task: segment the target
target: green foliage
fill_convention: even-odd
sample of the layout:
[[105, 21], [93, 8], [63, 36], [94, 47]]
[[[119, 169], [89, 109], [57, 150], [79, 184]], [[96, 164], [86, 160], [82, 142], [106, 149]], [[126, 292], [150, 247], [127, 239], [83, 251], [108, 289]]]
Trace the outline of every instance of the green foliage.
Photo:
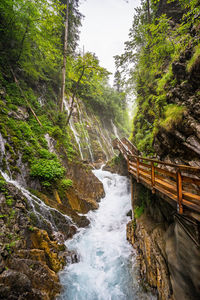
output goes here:
[[28, 227], [29, 231], [34, 232], [35, 230], [36, 229], [32, 226], [30, 226]]
[[0, 178], [0, 192], [4, 192], [6, 187], [6, 182], [1, 176]]
[[12, 196], [6, 195], [6, 203], [8, 206], [12, 206], [13, 204], [13, 200]]
[[134, 216], [136, 219], [140, 218], [140, 216], [144, 213], [144, 209], [145, 205], [144, 207], [144, 201], [141, 206], [136, 206], [134, 209]]
[[[133, 26], [130, 30], [129, 39], [125, 44], [125, 50], [123, 54], [115, 57], [117, 69], [117, 71], [121, 75], [117, 77], [119, 86], [136, 95], [136, 100], [137, 110], [134, 116], [133, 123], [132, 141], [136, 144], [137, 148], [145, 155], [153, 155], [153, 140], [160, 127], [168, 129], [180, 124], [185, 108], [174, 105], [168, 104], [168, 91], [178, 83], [173, 73], [173, 63], [179, 60], [180, 54], [183, 58], [186, 48], [191, 49], [191, 45], [196, 45], [193, 55], [187, 65], [187, 71], [190, 72], [200, 61], [199, 40], [193, 37], [192, 28], [198, 32], [199, 24], [199, 17], [200, 10], [199, 1], [195, 0], [191, 1], [183, 0], [179, 0], [185, 13], [179, 23], [175, 27], [169, 18], [165, 15], [158, 16], [157, 10], [158, 10], [159, 1], [153, 0], [148, 2], [150, 3], [150, 18], [149, 18], [146, 1], [141, 1], [141, 5], [136, 11], [133, 22]], [[168, 3], [174, 2], [169, 0]]]
[[195, 66], [195, 65], [200, 63], [200, 45], [199, 45], [195, 47], [195, 49], [194, 53], [192, 57], [188, 62], [187, 67], [187, 71], [190, 72], [191, 72], [191, 71]]
[[60, 184], [63, 189], [66, 190], [73, 185], [73, 181], [70, 179], [65, 179], [65, 178], [61, 180]]
[[175, 125], [177, 125], [182, 121], [183, 113], [186, 112], [186, 108], [181, 106], [179, 106], [175, 104], [170, 104], [165, 107], [164, 116], [165, 118], [160, 120], [160, 126], [166, 129], [166, 130], [170, 130]]
[[38, 160], [33, 162], [31, 166], [31, 168], [30, 175], [34, 177], [39, 178], [45, 182], [45, 181], [48, 182], [53, 181], [63, 176], [65, 172], [65, 170], [61, 165], [59, 161], [54, 160], [42, 159], [38, 159]]
[[16, 243], [16, 241], [12, 241], [12, 242], [6, 244], [5, 247], [9, 254], [11, 254]]

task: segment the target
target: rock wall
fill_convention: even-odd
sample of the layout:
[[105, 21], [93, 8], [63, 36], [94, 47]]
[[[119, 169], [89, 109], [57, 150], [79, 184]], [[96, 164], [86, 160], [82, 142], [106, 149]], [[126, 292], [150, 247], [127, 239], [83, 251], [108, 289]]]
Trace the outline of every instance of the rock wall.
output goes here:
[[200, 277], [200, 259], [199, 222], [191, 218], [185, 216], [181, 216], [176, 213], [176, 209], [168, 203], [154, 195], [142, 185], [134, 182], [134, 218], [127, 226], [127, 237], [130, 242], [137, 250], [140, 268], [141, 277], [153, 288], [157, 288], [158, 299], [164, 300], [171, 299], [177, 300], [181, 299], [188, 300], [198, 299], [200, 296], [200, 287], [199, 283]]
[[168, 128], [160, 128], [154, 139], [154, 149], [157, 157], [163, 160], [174, 162], [187, 164], [193, 166], [200, 166], [199, 158], [200, 150], [200, 125], [199, 121], [200, 113], [200, 95], [199, 91], [200, 77], [200, 59], [198, 55], [191, 68], [188, 68], [188, 63], [193, 56], [196, 50], [194, 46], [199, 38], [199, 28], [191, 28], [191, 34], [194, 45], [192, 46], [188, 46], [181, 54], [177, 61], [173, 62], [172, 67], [173, 77], [176, 81], [176, 84], [173, 88], [170, 84], [165, 86], [167, 104], [175, 104], [184, 107], [185, 109], [181, 122]]
[[[60, 292], [60, 285], [57, 273], [65, 264], [67, 255], [70, 256], [61, 238], [60, 243], [54, 235], [54, 232], [47, 226], [48, 232], [37, 227], [38, 225], [33, 223], [33, 212], [31, 213], [27, 200], [21, 192], [11, 184], [6, 184], [1, 181], [0, 196], [1, 211], [0, 216], [1, 235], [0, 236], [0, 299], [33, 299], [37, 300], [44, 299], [54, 299], [56, 294]], [[76, 231], [75, 227], [72, 223], [67, 224], [63, 219], [62, 233], [67, 237], [72, 236]]]

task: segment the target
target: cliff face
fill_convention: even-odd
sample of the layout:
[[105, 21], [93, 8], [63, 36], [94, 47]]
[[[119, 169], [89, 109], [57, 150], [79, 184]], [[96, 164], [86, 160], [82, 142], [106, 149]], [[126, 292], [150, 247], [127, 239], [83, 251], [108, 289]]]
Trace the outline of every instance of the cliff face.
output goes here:
[[[173, 88], [168, 85], [164, 86], [167, 92], [166, 98], [168, 104], [175, 104], [185, 108], [181, 121], [176, 124], [176, 122], [167, 128], [160, 128], [156, 136], [155, 137], [153, 146], [158, 157], [164, 160], [172, 161], [182, 163], [186, 163], [192, 166], [200, 166], [199, 160], [200, 148], [200, 125], [199, 121], [200, 113], [200, 97], [199, 93], [200, 75], [200, 60], [197, 54], [192, 66], [188, 68], [188, 63], [195, 54], [196, 48], [192, 47], [186, 49], [179, 58], [179, 60], [173, 63], [172, 66], [173, 78], [175, 78], [177, 83]], [[198, 34], [196, 30], [193, 30], [194, 37], [198, 38]]]
[[180, 22], [181, 19], [183, 14], [183, 10], [179, 2], [180, 1], [173, 1], [170, 3], [169, 4], [167, 0], [160, 0], [158, 4], [158, 6], [156, 14], [157, 17], [161, 16], [162, 14], [166, 14], [168, 18], [170, 18], [177, 23]]
[[200, 295], [199, 280], [200, 255], [199, 246], [199, 222], [193, 219], [176, 214], [176, 209], [163, 200], [154, 195], [142, 185], [134, 182], [134, 206], [135, 218], [127, 226], [127, 238], [137, 250], [140, 268], [141, 276], [152, 288], [156, 288], [158, 293], [158, 298], [163, 300], [172, 299], [178, 300], [181, 299], [198, 299]]
[[0, 201], [1, 205], [0, 212], [1, 235], [0, 240], [0, 299], [9, 299], [27, 298], [36, 299], [54, 299], [61, 289], [57, 273], [68, 262], [77, 262], [77, 253], [69, 252], [64, 245], [65, 240], [72, 237], [77, 231], [78, 227], [84, 227], [89, 225], [89, 221], [86, 217], [78, 214], [86, 214], [89, 210], [98, 208], [98, 203], [104, 195], [103, 185], [94, 175], [92, 171], [95, 166], [99, 166], [114, 154], [111, 146], [111, 142], [117, 130], [113, 123], [109, 120], [106, 125], [93, 113], [87, 111], [80, 99], [75, 105], [69, 125], [66, 124], [69, 103], [66, 100], [64, 112], [52, 111], [46, 96], [32, 90], [31, 94], [34, 108], [41, 121], [42, 126], [40, 126], [23, 100], [15, 95], [19, 92], [11, 93], [8, 84], [1, 87], [0, 92], [1, 102], [0, 115]]

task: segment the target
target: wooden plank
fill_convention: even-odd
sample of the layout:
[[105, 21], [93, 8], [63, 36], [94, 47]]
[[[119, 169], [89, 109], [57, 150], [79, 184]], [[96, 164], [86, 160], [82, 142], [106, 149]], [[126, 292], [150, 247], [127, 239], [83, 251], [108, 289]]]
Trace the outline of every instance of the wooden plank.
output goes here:
[[162, 186], [155, 185], [155, 189], [162, 193], [164, 195], [165, 195], [174, 201], [177, 202], [177, 198], [176, 194], [172, 193], [169, 191], [162, 188]]
[[165, 169], [160, 168], [156, 166], [155, 165], [155, 170], [159, 173], [161, 173], [168, 176], [176, 179], [176, 173], [174, 172], [169, 171]]
[[152, 191], [154, 191], [155, 181], [155, 169], [154, 164], [155, 163], [151, 162], [151, 177]]
[[129, 166], [131, 166], [135, 168], [137, 167], [137, 164], [132, 162], [129, 160]]
[[200, 186], [200, 179], [198, 179], [196, 178], [183, 175], [182, 174], [182, 178], [183, 182], [188, 183], [190, 183]]
[[142, 162], [140, 162], [140, 166], [143, 166], [149, 169], [151, 168], [151, 164], [147, 164]]
[[[200, 174], [200, 168], [173, 164], [164, 162], [149, 158], [145, 158], [140, 156], [134, 155], [130, 155], [133, 151], [137, 151], [129, 141], [124, 138], [121, 142], [118, 138], [113, 141], [113, 146], [119, 149], [123, 155], [126, 159], [129, 173], [133, 175], [139, 183], [139, 180], [147, 185], [151, 189], [155, 189], [159, 191], [163, 196], [166, 196], [174, 201], [178, 201], [179, 213], [183, 213], [183, 206], [186, 206], [190, 208], [195, 210], [200, 211], [200, 196], [188, 191], [190, 189], [187, 185], [188, 183], [193, 185], [200, 186], [200, 179], [193, 177], [181, 174], [180, 172], [181, 170], [189, 173]], [[161, 164], [161, 165], [173, 167], [178, 172], [171, 171], [155, 166], [154, 163]], [[171, 180], [175, 178], [175, 181]], [[152, 164], [146, 163], [148, 162]]]
[[171, 180], [173, 179], [163, 176], [165, 175], [155, 173], [155, 178], [159, 179], [160, 180], [175, 186], [176, 184], [176, 180]]
[[143, 178], [148, 178], [150, 181], [150, 185], [151, 183], [151, 178], [150, 174], [148, 174], [142, 171], [140, 171], [140, 176], [145, 177]]
[[183, 205], [184, 205], [196, 211], [200, 212], [200, 206], [194, 203], [192, 203], [188, 201], [183, 198]]
[[162, 186], [163, 189], [167, 191], [169, 191], [175, 195], [177, 195], [177, 189], [175, 185], [172, 185], [164, 181], [160, 180], [155, 177], [155, 187], [160, 186]]
[[150, 175], [151, 174], [151, 170], [148, 170], [140, 166], [139, 165], [139, 170], [144, 172], [145, 173]]
[[189, 201], [193, 202], [199, 205], [200, 205], [200, 196], [189, 192], [187, 191], [183, 191], [183, 195], [184, 199], [188, 200]]
[[153, 159], [143, 157], [134, 155], [132, 155], [133, 157], [138, 158], [142, 160], [143, 160], [156, 163], [172, 167], [176, 168], [180, 168], [182, 170], [191, 171], [196, 172], [200, 174], [200, 168], [198, 167], [194, 167], [183, 165], [181, 165], [170, 163], [165, 162]]
[[137, 163], [136, 167], [137, 171], [137, 182], [139, 182], [139, 159], [137, 157]]
[[182, 184], [182, 178], [180, 170], [178, 168], [177, 173], [177, 198], [178, 208], [178, 212], [181, 214], [183, 214], [182, 197], [183, 199]]

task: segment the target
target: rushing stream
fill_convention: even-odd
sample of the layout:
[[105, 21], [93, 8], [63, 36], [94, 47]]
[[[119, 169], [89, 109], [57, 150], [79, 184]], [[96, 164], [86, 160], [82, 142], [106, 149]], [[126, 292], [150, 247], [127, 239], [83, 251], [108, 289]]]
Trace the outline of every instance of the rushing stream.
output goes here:
[[101, 201], [99, 209], [88, 213], [88, 217], [91, 222], [90, 227], [82, 230], [71, 240], [66, 243], [68, 248], [77, 252], [80, 256], [80, 262], [68, 266], [61, 272], [60, 276], [63, 287], [63, 292], [58, 299], [67, 300], [130, 300], [155, 299], [149, 294], [144, 293], [139, 286], [136, 273], [136, 267], [133, 268], [135, 257], [133, 249], [126, 240], [126, 224], [128, 221], [127, 213], [131, 207], [130, 195], [127, 178], [105, 171], [95, 169], [94, 173], [103, 183], [106, 195]]

